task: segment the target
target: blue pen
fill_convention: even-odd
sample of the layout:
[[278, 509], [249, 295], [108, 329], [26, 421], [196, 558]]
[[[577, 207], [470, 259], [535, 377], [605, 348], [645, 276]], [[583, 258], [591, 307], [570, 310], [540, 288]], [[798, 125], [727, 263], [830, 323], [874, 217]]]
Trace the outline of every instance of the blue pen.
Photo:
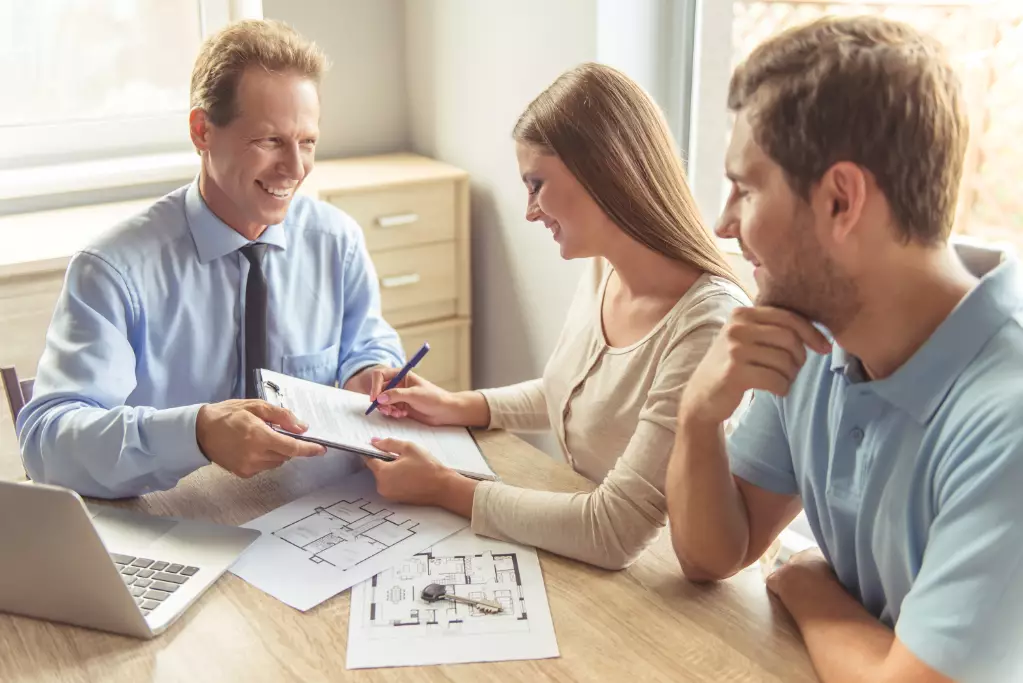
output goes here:
[[[425, 342], [422, 346], [416, 353], [392, 379], [383, 390], [385, 392], [395, 388], [405, 377], [409, 371], [419, 363], [430, 349], [429, 343]], [[375, 399], [367, 410], [365, 414], [368, 415], [378, 407], [378, 403]]]

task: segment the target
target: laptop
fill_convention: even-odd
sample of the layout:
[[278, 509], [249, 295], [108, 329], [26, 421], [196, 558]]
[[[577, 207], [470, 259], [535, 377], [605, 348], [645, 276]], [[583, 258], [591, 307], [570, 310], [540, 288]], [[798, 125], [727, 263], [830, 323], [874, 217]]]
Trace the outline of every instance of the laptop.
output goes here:
[[203, 522], [159, 517], [102, 505], [86, 505], [77, 493], [60, 487], [30, 483], [0, 482], [0, 611], [149, 639], [166, 630], [235, 560], [261, 533], [254, 530]]

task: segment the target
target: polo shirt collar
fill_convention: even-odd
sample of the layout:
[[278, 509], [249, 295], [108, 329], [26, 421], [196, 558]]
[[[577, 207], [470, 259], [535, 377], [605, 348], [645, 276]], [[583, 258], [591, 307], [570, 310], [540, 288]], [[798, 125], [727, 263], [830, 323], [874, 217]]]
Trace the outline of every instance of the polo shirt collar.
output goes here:
[[[1011, 318], [1020, 316], [1023, 311], [1023, 270], [1017, 260], [1010, 258], [988, 273], [959, 303], [918, 351], [889, 377], [864, 384], [892, 405], [905, 411], [921, 424], [926, 424], [938, 409], [957, 379], [999, 329]], [[831, 371], [841, 370], [848, 376], [856, 373], [860, 368], [859, 360], [836, 345], [832, 350]]]
[[[185, 209], [187, 222], [201, 263], [205, 264], [236, 251], [250, 243], [246, 238], [225, 223], [210, 210], [201, 195], [199, 188], [199, 180], [198, 175], [187, 190], [185, 197]], [[268, 226], [255, 242], [264, 243], [286, 250], [287, 241], [283, 223]]]

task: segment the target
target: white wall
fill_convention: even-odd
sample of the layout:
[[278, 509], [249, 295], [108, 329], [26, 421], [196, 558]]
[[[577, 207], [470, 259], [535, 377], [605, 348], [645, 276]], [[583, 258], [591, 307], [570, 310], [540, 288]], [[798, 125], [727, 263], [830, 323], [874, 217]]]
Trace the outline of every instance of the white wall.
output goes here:
[[596, 58], [596, 3], [592, 0], [481, 2], [477, 0], [406, 0], [406, 56], [412, 150], [465, 168], [472, 177], [472, 198], [475, 385], [496, 386], [539, 376], [559, 333], [583, 263], [562, 261], [555, 243], [544, 228], [524, 221], [526, 194], [518, 175], [511, 129], [526, 105], [565, 69]]
[[686, 110], [688, 103], [686, 97], [687, 57], [681, 44], [684, 38], [686, 17], [686, 0], [596, 0], [597, 12], [597, 60], [622, 70], [643, 87], [663, 109], [677, 143], [684, 142]]
[[323, 81], [321, 93], [322, 100], [321, 137], [317, 155], [321, 159], [398, 151], [408, 149], [407, 101], [405, 75], [405, 57], [404, 6], [402, 0], [263, 0], [263, 16], [284, 21], [325, 50], [333, 65]]

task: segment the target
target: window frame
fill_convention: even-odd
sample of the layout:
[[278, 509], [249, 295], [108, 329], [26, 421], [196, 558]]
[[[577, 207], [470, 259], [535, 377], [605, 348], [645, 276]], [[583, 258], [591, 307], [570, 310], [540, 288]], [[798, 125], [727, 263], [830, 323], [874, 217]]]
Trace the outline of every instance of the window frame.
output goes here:
[[[182, 130], [187, 128], [187, 103], [184, 109], [153, 116], [112, 117], [98, 120], [0, 127], [0, 168], [6, 170], [93, 161], [119, 157], [188, 151], [187, 136], [183, 142]], [[196, 0], [203, 39], [234, 20], [246, 18], [262, 18], [262, 0]]]
[[[689, 0], [696, 5], [692, 24], [690, 93], [687, 111], [686, 142], [688, 176], [693, 195], [706, 223], [711, 226], [715, 224], [724, 206], [728, 188], [724, 170], [724, 163], [731, 126], [731, 118], [727, 109], [727, 97], [732, 68], [732, 34], [734, 15], [732, 0]], [[722, 241], [723, 248], [732, 246], [732, 240]]]
[[[695, 19], [692, 26], [691, 49], [684, 44], [685, 37], [677, 39], [677, 50], [691, 50], [691, 97], [685, 110], [686, 122], [675, 121], [676, 127], [688, 125], [685, 149], [687, 155], [689, 180], [695, 199], [707, 224], [713, 226], [723, 210], [730, 187], [724, 175], [724, 161], [733, 118], [727, 107], [727, 92], [732, 70], [733, 50], [733, 34], [736, 0], [685, 0], [695, 5]], [[1018, 237], [1004, 238], [990, 234], [968, 223], [964, 226], [960, 225], [954, 235], [958, 239], [966, 238], [1014, 254], [1020, 254]], [[964, 0], [915, 0], [915, 4], [934, 6], [948, 5], [961, 6]], [[728, 253], [739, 253], [735, 240], [719, 240], [719, 246]], [[968, 190], [964, 183], [959, 195], [959, 210], [963, 212]], [[882, 0], [867, 0], [866, 5], [889, 5]], [[811, 4], [827, 4], [823, 1], [802, 0]], [[914, 4], [913, 0], [907, 0], [907, 6]], [[967, 150], [967, 163], [972, 154]], [[975, 118], [970, 125], [979, 125]]]

